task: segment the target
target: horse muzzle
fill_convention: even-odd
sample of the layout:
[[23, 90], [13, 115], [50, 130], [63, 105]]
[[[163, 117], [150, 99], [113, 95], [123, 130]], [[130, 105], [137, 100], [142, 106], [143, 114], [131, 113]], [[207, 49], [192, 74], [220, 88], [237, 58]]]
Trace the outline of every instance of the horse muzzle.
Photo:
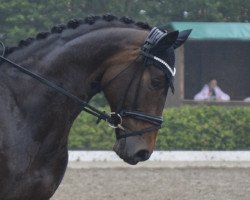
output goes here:
[[[156, 136], [154, 137], [153, 133], [157, 134], [156, 133], [156, 131], [152, 131], [154, 132], [147, 132], [151, 134], [147, 135], [145, 135], [139, 136], [141, 135], [136, 135], [132, 136], [119, 138], [116, 142], [113, 148], [113, 149], [119, 157], [129, 164], [134, 165], [138, 163], [139, 162], [145, 161], [149, 159], [153, 151]], [[116, 135], [124, 135], [128, 134], [123, 131], [124, 130], [117, 129], [116, 130]]]

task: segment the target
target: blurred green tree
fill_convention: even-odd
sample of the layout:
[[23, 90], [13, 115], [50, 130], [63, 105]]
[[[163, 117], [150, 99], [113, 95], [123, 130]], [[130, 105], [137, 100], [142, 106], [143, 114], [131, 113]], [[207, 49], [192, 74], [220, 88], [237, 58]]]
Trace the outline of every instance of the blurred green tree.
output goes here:
[[250, 1], [246, 0], [240, 0], [236, 1], [232, 0], [162, 0], [155, 1], [147, 0], [94, 0], [90, 1], [86, 0], [7, 0], [1, 0], [0, 7], [0, 39], [9, 45], [14, 45], [21, 39], [32, 36], [35, 36], [38, 31], [49, 30], [53, 25], [66, 22], [72, 18], [81, 18], [91, 14], [100, 15], [107, 13], [112, 13], [118, 16], [128, 16], [139, 21], [145, 21], [152, 25], [157, 26], [164, 25], [170, 21], [191, 21], [238, 22], [250, 22]]

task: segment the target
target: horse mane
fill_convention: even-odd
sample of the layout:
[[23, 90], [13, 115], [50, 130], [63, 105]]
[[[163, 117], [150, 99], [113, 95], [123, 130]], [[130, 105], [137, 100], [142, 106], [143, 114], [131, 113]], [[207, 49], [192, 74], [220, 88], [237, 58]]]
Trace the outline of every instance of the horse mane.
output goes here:
[[151, 28], [148, 23], [142, 22], [136, 22], [130, 18], [126, 16], [125, 16], [118, 18], [118, 17], [111, 14], [106, 14], [102, 16], [97, 16], [91, 15], [87, 17], [84, 19], [71, 19], [66, 25], [64, 24], [59, 24], [52, 27], [50, 31], [43, 32], [39, 32], [36, 36], [37, 37], [29, 37], [23, 40], [19, 40], [18, 46], [8, 47], [6, 47], [5, 52], [5, 56], [10, 54], [17, 50], [28, 46], [34, 42], [34, 41], [43, 40], [54, 34], [62, 34], [65, 30], [76, 29], [81, 25], [85, 24], [88, 25], [94, 25], [97, 21], [110, 22], [119, 22], [126, 25], [132, 25], [139, 28], [147, 30], [151, 30]]

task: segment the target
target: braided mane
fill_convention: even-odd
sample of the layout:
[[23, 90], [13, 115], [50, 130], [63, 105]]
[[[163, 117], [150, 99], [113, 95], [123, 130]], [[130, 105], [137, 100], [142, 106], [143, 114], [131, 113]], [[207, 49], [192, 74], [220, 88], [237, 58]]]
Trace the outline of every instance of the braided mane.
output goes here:
[[131, 19], [131, 18], [124, 16], [120, 18], [117, 17], [111, 14], [106, 14], [102, 16], [96, 16], [92, 15], [87, 17], [84, 19], [73, 19], [69, 21], [65, 26], [65, 24], [61, 24], [53, 26], [50, 31], [46, 32], [39, 32], [34, 38], [32, 37], [22, 40], [18, 43], [18, 46], [10, 47], [6, 47], [5, 51], [5, 55], [7, 55], [13, 53], [14, 51], [24, 47], [26, 47], [33, 43], [34, 41], [46, 39], [49, 36], [53, 34], [59, 34], [63, 32], [64, 30], [69, 29], [77, 29], [80, 25], [85, 24], [92, 25], [96, 23], [96, 21], [101, 20], [108, 22], [115, 21], [119, 21], [125, 24], [129, 24], [134, 25], [142, 29], [149, 30], [152, 28], [147, 24], [149, 23], [140, 22], [136, 22]]

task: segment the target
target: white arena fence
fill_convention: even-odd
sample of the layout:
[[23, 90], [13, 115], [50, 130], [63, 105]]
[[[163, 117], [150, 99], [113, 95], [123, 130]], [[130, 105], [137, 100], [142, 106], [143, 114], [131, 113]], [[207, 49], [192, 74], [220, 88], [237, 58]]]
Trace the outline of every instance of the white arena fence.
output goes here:
[[[182, 161], [186, 162], [191, 161], [217, 161], [244, 162], [249, 162], [250, 160], [250, 151], [154, 151], [149, 160], [152, 161]], [[121, 161], [121, 159], [112, 151], [69, 151], [69, 162], [79, 161], [82, 162], [105, 161]]]

